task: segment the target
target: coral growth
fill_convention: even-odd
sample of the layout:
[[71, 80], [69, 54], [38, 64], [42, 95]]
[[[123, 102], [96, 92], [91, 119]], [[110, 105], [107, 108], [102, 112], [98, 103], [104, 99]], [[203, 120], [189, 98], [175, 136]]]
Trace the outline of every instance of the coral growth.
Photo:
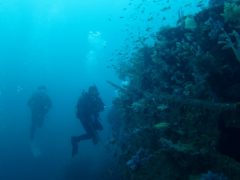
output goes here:
[[236, 3], [232, 2], [226, 2], [224, 5], [224, 11], [223, 15], [225, 22], [237, 22], [237, 23], [239, 22], [240, 12], [240, 5]]
[[[114, 105], [121, 113], [121, 126], [112, 126], [117, 129], [118, 146], [120, 154], [117, 158], [124, 179], [149, 179], [153, 180], [168, 179], [190, 179], [196, 177], [206, 179], [240, 179], [240, 169], [238, 145], [234, 136], [238, 137], [238, 131], [240, 127], [240, 110], [236, 106], [240, 100], [240, 38], [238, 30], [240, 24], [238, 16], [239, 1], [226, 2], [220, 1], [217, 5], [213, 5], [210, 9], [203, 10], [194, 16], [186, 19], [189, 24], [186, 29], [182, 24], [176, 27], [161, 28], [156, 34], [154, 45], [150, 47], [146, 45], [138, 49], [132, 56], [130, 60], [119, 65], [118, 72], [122, 80], [128, 80], [128, 84], [116, 99]], [[147, 154], [151, 154], [151, 158], [143, 162], [143, 157]], [[148, 149], [146, 153], [139, 149]], [[224, 146], [224, 153], [220, 148]], [[211, 171], [224, 173], [217, 174]]]
[[[224, 44], [223, 50], [224, 49], [230, 48], [232, 49], [234, 53], [236, 58], [239, 62], [240, 64], [240, 36], [235, 30], [230, 34], [226, 33], [223, 29], [223, 33], [222, 38], [226, 41], [219, 41], [219, 44]], [[234, 40], [231, 39], [235, 38], [234, 39]]]

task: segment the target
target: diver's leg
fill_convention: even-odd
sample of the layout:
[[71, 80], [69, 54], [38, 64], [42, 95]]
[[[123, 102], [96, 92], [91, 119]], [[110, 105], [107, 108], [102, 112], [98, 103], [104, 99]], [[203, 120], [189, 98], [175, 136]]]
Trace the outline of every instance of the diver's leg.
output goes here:
[[72, 146], [72, 157], [75, 156], [78, 152], [78, 143], [81, 141], [86, 140], [93, 139], [94, 136], [93, 135], [91, 127], [87, 124], [83, 124], [84, 130], [85, 128], [86, 133], [79, 136], [72, 136], [71, 140]]
[[94, 129], [90, 118], [92, 117], [84, 117], [86, 118], [82, 118], [81, 121], [82, 125], [86, 132], [85, 134], [78, 136], [73, 136], [71, 137], [72, 149], [72, 156], [75, 156], [78, 152], [78, 144], [80, 141], [92, 139], [94, 138]]
[[78, 143], [83, 140], [87, 140], [92, 138], [92, 137], [91, 135], [86, 133], [87, 134], [85, 134], [78, 136], [73, 136], [71, 137], [72, 151], [72, 157], [76, 155], [78, 152]]
[[87, 140], [92, 138], [91, 134], [85, 133], [87, 134], [85, 134], [78, 136], [74, 136], [72, 137], [73, 141], [78, 143], [79, 142], [83, 140]]
[[37, 127], [36, 129], [36, 124], [33, 122], [32, 122], [30, 130], [30, 140], [33, 141], [34, 140], [35, 134]]
[[39, 116], [38, 121], [38, 127], [41, 128], [42, 128], [45, 117], [42, 115], [43, 116]]
[[[100, 121], [99, 124], [96, 125], [96, 117], [92, 116], [89, 116], [88, 119], [88, 121], [85, 121], [88, 123], [83, 123], [83, 126], [88, 135], [90, 136], [94, 144], [97, 144], [99, 140], [97, 129], [98, 131], [98, 128], [101, 129], [100, 125], [101, 126]], [[97, 127], [98, 126], [100, 127]]]
[[103, 127], [101, 123], [98, 119], [94, 119], [96, 120], [94, 121], [96, 130], [102, 131], [103, 129]]
[[33, 141], [34, 139], [37, 127], [38, 118], [37, 113], [32, 111], [31, 114], [31, 120], [30, 135], [30, 140]]

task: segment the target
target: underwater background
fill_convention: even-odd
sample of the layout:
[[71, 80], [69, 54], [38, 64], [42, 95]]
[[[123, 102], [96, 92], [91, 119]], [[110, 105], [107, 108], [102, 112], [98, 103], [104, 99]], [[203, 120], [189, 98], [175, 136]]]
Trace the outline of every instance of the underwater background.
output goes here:
[[[86, 1], [76, 0], [0, 0], [0, 180], [136, 180], [183, 180], [205, 180], [209, 179], [220, 180], [231, 179], [236, 180], [240, 179], [240, 68], [240, 0], [90, 0]], [[82, 91], [92, 85], [96, 85], [105, 104], [105, 109], [100, 118], [105, 129], [100, 133], [100, 144], [94, 145], [91, 141], [81, 142], [79, 146], [79, 154], [72, 159], [70, 137], [85, 132], [75, 114], [77, 101]], [[42, 128], [37, 131], [36, 144], [32, 145], [29, 138], [30, 121], [30, 112], [26, 102], [39, 85], [45, 85], [52, 100], [53, 106]]]

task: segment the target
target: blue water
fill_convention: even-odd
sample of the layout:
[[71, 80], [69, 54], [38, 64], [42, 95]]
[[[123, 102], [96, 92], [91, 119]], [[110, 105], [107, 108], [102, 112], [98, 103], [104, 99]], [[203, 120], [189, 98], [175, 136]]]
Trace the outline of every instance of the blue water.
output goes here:
[[[84, 156], [83, 163], [89, 160], [89, 164], [102, 164], [107, 154], [102, 147], [111, 134], [107, 124], [106, 115], [113, 99], [116, 95], [115, 89], [107, 84], [107, 80], [119, 83], [114, 71], [111, 67], [111, 59], [119, 60], [118, 51], [133, 45], [134, 40], [141, 35], [147, 36], [153, 33], [163, 26], [176, 24], [178, 9], [189, 3], [194, 3], [189, 7], [184, 8], [185, 13], [194, 13], [200, 9], [194, 7], [197, 2], [188, 0], [169, 0], [150, 1], [144, 0], [91, 0], [85, 1], [73, 0], [0, 0], [0, 7], [0, 180], [59, 180], [63, 178], [65, 172], [77, 160], [71, 159], [71, 148], [69, 140], [72, 135], [80, 134], [83, 130], [75, 115], [75, 105], [82, 90], [94, 84], [98, 87], [102, 98], [106, 106], [106, 110], [102, 115], [102, 119], [105, 129], [102, 135], [102, 143], [97, 148], [89, 142], [82, 143], [79, 158]], [[26, 102], [37, 86], [43, 84], [47, 86], [48, 92], [53, 102], [53, 107], [48, 116], [43, 128], [37, 132], [36, 145], [32, 147], [29, 138], [30, 117]], [[166, 7], [170, 2], [171, 10], [161, 12], [160, 9]], [[151, 16], [155, 18], [151, 22], [142, 23]], [[143, 31], [150, 26], [151, 32]], [[167, 21], [161, 21], [164, 16]]]

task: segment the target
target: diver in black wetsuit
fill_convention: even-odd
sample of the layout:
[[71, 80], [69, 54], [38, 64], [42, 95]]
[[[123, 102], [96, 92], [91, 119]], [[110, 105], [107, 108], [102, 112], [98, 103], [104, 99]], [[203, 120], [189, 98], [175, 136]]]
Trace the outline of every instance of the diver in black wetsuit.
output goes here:
[[47, 90], [45, 86], [39, 86], [36, 92], [32, 95], [28, 101], [28, 105], [31, 111], [31, 120], [32, 120], [30, 132], [30, 139], [33, 140], [37, 128], [41, 128], [46, 117], [46, 116], [50, 109], [52, 105], [52, 103], [49, 97], [46, 92], [46, 90]]
[[98, 130], [102, 130], [103, 129], [102, 125], [99, 121], [99, 113], [103, 111], [104, 109], [104, 105], [100, 97], [99, 98], [99, 93], [97, 87], [95, 86], [90, 86], [87, 92], [83, 92], [77, 103], [77, 114], [76, 112], [77, 117], [81, 122], [82, 125], [86, 132], [85, 134], [78, 136], [72, 136], [71, 140], [72, 146], [72, 156], [75, 156], [78, 152], [78, 143], [83, 140], [85, 140], [92, 139], [93, 143], [97, 144], [99, 140], [98, 134]]

